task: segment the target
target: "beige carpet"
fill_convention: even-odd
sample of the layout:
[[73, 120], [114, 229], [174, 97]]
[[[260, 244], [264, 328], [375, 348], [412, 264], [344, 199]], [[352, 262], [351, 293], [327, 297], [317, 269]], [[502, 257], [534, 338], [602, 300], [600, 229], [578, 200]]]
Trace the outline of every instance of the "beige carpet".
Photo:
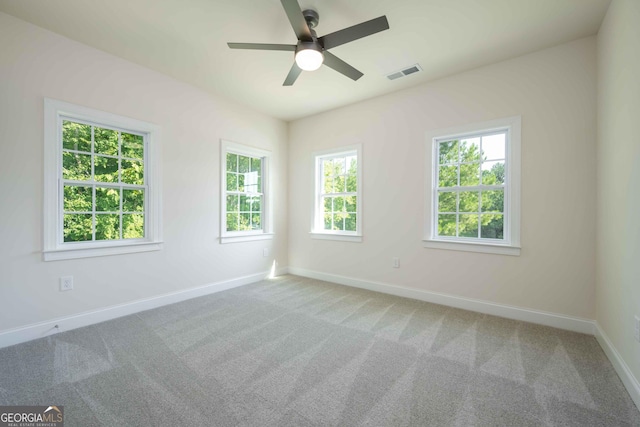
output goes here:
[[640, 415], [594, 337], [292, 276], [285, 276], [149, 311], [0, 350], [0, 404], [64, 405], [66, 426], [361, 426], [640, 426]]

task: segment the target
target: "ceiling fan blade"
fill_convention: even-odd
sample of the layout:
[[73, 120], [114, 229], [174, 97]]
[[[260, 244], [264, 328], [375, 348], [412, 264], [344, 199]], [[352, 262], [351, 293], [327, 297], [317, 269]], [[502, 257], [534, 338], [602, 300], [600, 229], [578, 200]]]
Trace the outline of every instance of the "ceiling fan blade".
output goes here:
[[251, 43], [227, 43], [230, 48], [235, 49], [246, 49], [261, 50], [284, 51], [295, 51], [296, 45], [273, 44]]
[[298, 39], [304, 41], [313, 41], [311, 33], [297, 0], [281, 0], [282, 5], [287, 15], [289, 21]]
[[294, 62], [292, 67], [290, 71], [283, 84], [283, 86], [292, 86], [297, 79], [300, 74], [301, 74], [302, 70], [298, 65]]
[[386, 16], [382, 16], [329, 34], [328, 34], [318, 38], [319, 43], [326, 49], [328, 49], [356, 40], [376, 33], [385, 30], [389, 29], [389, 25]]
[[355, 81], [356, 80], [363, 76], [363, 73], [359, 71], [350, 65], [340, 59], [334, 55], [327, 51], [324, 51], [324, 64], [331, 68], [348, 77]]

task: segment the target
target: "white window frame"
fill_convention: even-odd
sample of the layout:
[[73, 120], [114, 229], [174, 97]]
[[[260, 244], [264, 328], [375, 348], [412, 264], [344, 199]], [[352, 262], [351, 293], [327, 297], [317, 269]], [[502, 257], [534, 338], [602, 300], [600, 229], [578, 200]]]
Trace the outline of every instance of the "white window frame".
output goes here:
[[[354, 145], [313, 152], [313, 169], [314, 173], [313, 188], [313, 197], [311, 221], [311, 237], [316, 239], [346, 241], [353, 242], [362, 242], [362, 226], [363, 222], [362, 207], [362, 167], [363, 163], [362, 154], [362, 144], [356, 144]], [[357, 155], [357, 174], [356, 211], [357, 215], [356, 222], [356, 231], [325, 230], [323, 227], [324, 219], [324, 207], [322, 201], [322, 160], [349, 155]]]
[[[429, 191], [425, 200], [425, 236], [423, 240], [424, 247], [431, 248], [519, 256], [521, 251], [520, 240], [521, 169], [521, 116], [515, 116], [479, 123], [470, 124], [452, 128], [428, 131], [426, 137], [426, 187]], [[504, 196], [504, 242], [489, 240], [437, 236], [437, 198], [438, 142], [447, 139], [457, 139], [475, 135], [488, 133], [502, 131], [507, 132]]]
[[[43, 257], [44, 261], [51, 261], [162, 250], [161, 205], [161, 163], [160, 128], [153, 124], [66, 102], [44, 98], [44, 227]], [[145, 239], [126, 239], [106, 241], [76, 242], [63, 242], [63, 233], [62, 136], [62, 119], [75, 120], [144, 135], [145, 147], [144, 171], [147, 188], [145, 192]]]
[[[272, 155], [270, 151], [265, 150], [225, 140], [221, 140], [220, 169], [221, 173], [220, 210], [220, 244], [262, 240], [273, 239], [272, 192], [270, 166]], [[262, 159], [262, 187], [263, 199], [262, 230], [235, 231], [227, 231], [226, 216], [227, 211], [226, 202], [227, 191], [226, 172], [226, 161], [227, 153], [230, 153]]]

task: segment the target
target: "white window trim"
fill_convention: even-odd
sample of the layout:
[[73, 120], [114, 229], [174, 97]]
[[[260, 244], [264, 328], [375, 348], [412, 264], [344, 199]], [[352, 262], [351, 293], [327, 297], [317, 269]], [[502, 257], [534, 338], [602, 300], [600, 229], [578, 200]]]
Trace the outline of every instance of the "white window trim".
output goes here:
[[[161, 186], [161, 147], [160, 128], [153, 124], [130, 118], [61, 101], [44, 98], [44, 227], [43, 257], [44, 261], [49, 261], [153, 251], [162, 249]], [[145, 239], [92, 242], [83, 242], [63, 243], [62, 238], [62, 210], [60, 193], [61, 189], [62, 147], [59, 137], [61, 133], [62, 117], [90, 122], [146, 134], [147, 145], [146, 150], [145, 177], [148, 186], [145, 216]]]
[[[256, 148], [226, 140], [220, 139], [221, 152], [220, 157], [221, 161], [220, 166], [221, 175], [220, 208], [220, 244], [273, 239], [274, 234], [273, 228], [272, 192], [270, 166], [272, 155], [270, 151]], [[249, 156], [263, 158], [262, 184], [263, 198], [263, 230], [238, 231], [230, 232], [226, 231], [226, 158], [227, 152]]]
[[[316, 239], [355, 242], [362, 242], [362, 224], [363, 220], [362, 209], [362, 144], [356, 144], [352, 145], [318, 151], [312, 153], [312, 157], [314, 176], [313, 182], [312, 201], [311, 226], [310, 237]], [[357, 170], [357, 190], [356, 195], [357, 199], [356, 206], [357, 215], [356, 228], [356, 232], [344, 231], [334, 231], [324, 230], [322, 226], [322, 218], [320, 200], [322, 177], [320, 163], [323, 158], [338, 156], [356, 152], [358, 169]]]
[[[519, 256], [521, 251], [520, 234], [521, 180], [521, 115], [484, 122], [471, 124], [451, 128], [428, 131], [426, 137], [425, 162], [427, 166], [425, 176], [426, 184], [425, 188], [429, 189], [429, 193], [425, 200], [425, 236], [423, 240], [423, 246], [429, 248]], [[435, 196], [437, 179], [436, 174], [437, 169], [434, 165], [438, 140], [470, 134], [484, 133], [507, 128], [509, 135], [509, 142], [506, 147], [506, 156], [507, 160], [505, 194], [505, 243], [497, 243], [479, 240], [467, 241], [457, 238], [436, 237], [437, 219], [434, 214], [436, 206]]]

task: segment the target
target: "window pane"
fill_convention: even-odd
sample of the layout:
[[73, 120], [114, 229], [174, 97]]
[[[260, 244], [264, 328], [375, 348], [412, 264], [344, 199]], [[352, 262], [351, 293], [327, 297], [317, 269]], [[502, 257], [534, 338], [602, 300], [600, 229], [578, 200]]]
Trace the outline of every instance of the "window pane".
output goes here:
[[470, 164], [460, 164], [460, 186], [475, 186], [480, 184], [480, 177], [479, 172], [480, 168], [480, 164], [476, 163]]
[[[67, 245], [84, 249], [89, 247], [104, 248], [107, 243], [125, 239], [152, 237], [146, 231], [147, 216], [156, 213], [148, 211], [147, 201], [151, 201], [155, 192], [147, 193], [145, 170], [148, 166], [146, 133], [136, 134], [138, 130], [122, 131], [117, 129], [116, 117], [110, 118], [97, 114], [95, 118], [103, 123], [83, 124], [64, 117], [59, 122], [58, 144], [62, 152], [58, 154], [57, 179], [61, 181], [57, 193], [60, 198], [47, 209], [58, 212], [57, 231], [46, 234], [57, 237], [58, 241], [46, 242], [47, 246], [57, 247], [64, 242], [100, 242], [100, 245]], [[142, 125], [131, 120], [132, 129]], [[70, 106], [68, 111], [81, 112]]]
[[439, 176], [438, 187], [443, 188], [452, 187], [457, 186], [458, 182], [458, 166], [439, 166]]
[[482, 212], [498, 212], [502, 213], [504, 210], [504, 190], [496, 190], [494, 191], [483, 191], [482, 196]]
[[323, 176], [328, 177], [332, 176], [334, 175], [333, 170], [333, 161], [329, 159], [330, 160], [322, 160], [322, 168]]
[[346, 189], [347, 192], [357, 192], [357, 175], [351, 174], [347, 176]]
[[226, 175], [226, 179], [227, 191], [237, 191], [237, 187], [238, 183], [237, 177], [238, 175], [234, 173], [227, 173]]
[[434, 160], [437, 176], [437, 184], [435, 188], [437, 200], [437, 207], [432, 214], [437, 215], [438, 225], [436, 236], [460, 237], [461, 241], [465, 239], [504, 239], [504, 228], [506, 178], [506, 159], [508, 138], [507, 131], [493, 131], [485, 131], [485, 135], [470, 137], [451, 138], [445, 142], [436, 140], [437, 156]]
[[448, 141], [439, 143], [439, 164], [458, 163], [458, 140], [453, 141]]
[[238, 165], [239, 169], [238, 169], [240, 173], [246, 173], [250, 171], [250, 158], [245, 156], [238, 156]]
[[124, 214], [123, 217], [123, 239], [133, 239], [144, 238], [144, 215], [140, 214]]
[[490, 160], [505, 159], [505, 151], [506, 133], [496, 134], [497, 135], [484, 136], [482, 139], [482, 148], [483, 160]]
[[481, 227], [481, 237], [484, 238], [500, 239], [504, 239], [504, 232], [503, 215], [499, 214], [482, 214], [481, 217], [482, 224]]
[[324, 203], [324, 212], [332, 212], [332, 198], [330, 197], [324, 197], [323, 200], [324, 200], [323, 205]]
[[249, 199], [246, 195], [241, 195], [239, 198], [239, 210], [242, 212], [246, 212], [250, 211], [250, 206]]
[[251, 171], [253, 172], [257, 172], [257, 175], [262, 175], [262, 162], [260, 158], [252, 158], [251, 161]]
[[120, 239], [120, 216], [117, 214], [96, 214], [96, 231], [95, 236], [96, 240], [113, 240]]
[[122, 182], [132, 184], [140, 185], [144, 185], [144, 166], [142, 162], [138, 161], [126, 160], [122, 160], [122, 165], [121, 176]]
[[351, 175], [356, 175], [357, 173], [357, 156], [350, 156], [346, 157], [346, 169], [348, 170], [345, 172]]
[[254, 230], [258, 230], [262, 229], [262, 227], [261, 222], [262, 222], [261, 218], [261, 214], [257, 213], [253, 213], [252, 216], [252, 229]]
[[505, 166], [504, 161], [496, 161], [494, 162], [486, 162], [482, 163], [482, 181], [484, 185], [500, 185], [505, 183]]
[[101, 182], [118, 182], [118, 158], [110, 158], [99, 156], [94, 156], [95, 168], [95, 180]]
[[237, 172], [237, 169], [238, 155], [231, 153], [227, 153], [226, 158], [226, 165], [227, 163], [226, 171], [229, 172]]
[[478, 237], [478, 225], [479, 215], [475, 214], [460, 214], [458, 228], [460, 237]]
[[69, 212], [92, 212], [92, 187], [82, 186], [72, 186], [64, 185], [64, 211]]
[[91, 180], [91, 155], [77, 154], [64, 151], [63, 154], [63, 178], [71, 180]]
[[442, 214], [438, 216], [438, 235], [443, 236], [451, 236], [456, 237], [456, 214]]
[[242, 192], [246, 191], [245, 190], [245, 175], [243, 174], [238, 174], [237, 177], [238, 187], [237, 191]]
[[258, 176], [257, 172], [250, 172], [245, 174], [244, 175], [245, 192], [259, 192], [258, 183]]
[[333, 176], [331, 175], [325, 175], [324, 177], [323, 194], [333, 193]]
[[263, 198], [259, 196], [257, 197], [251, 197], [250, 204], [250, 208], [252, 212], [261, 212], [262, 199]]
[[131, 158], [140, 159], [144, 159], [144, 140], [143, 136], [139, 135], [135, 135], [127, 133], [122, 133], [121, 135], [122, 141], [121, 146], [122, 156]]
[[247, 212], [248, 213], [241, 213], [239, 216], [239, 220], [240, 224], [239, 225], [239, 229], [240, 231], [244, 231], [251, 230], [251, 224], [250, 226], [251, 220], [251, 214]]
[[325, 213], [324, 216], [324, 229], [327, 230], [331, 230], [332, 228], [332, 214], [330, 213]]
[[96, 211], [107, 212], [118, 212], [120, 208], [120, 193], [119, 189], [110, 188], [106, 188], [96, 187]]
[[226, 218], [226, 227], [227, 231], [237, 231], [238, 229], [238, 214], [236, 213], [227, 213]]
[[479, 212], [479, 192], [460, 192], [459, 197], [459, 212]]
[[456, 208], [457, 202], [456, 192], [438, 192], [438, 212], [456, 212]]
[[345, 218], [345, 231], [351, 231], [355, 232], [356, 230], [357, 223], [356, 222], [356, 215], [357, 214], [353, 213], [351, 214], [347, 214]]
[[92, 214], [64, 214], [63, 227], [64, 242], [71, 242], [92, 241]]
[[480, 138], [476, 137], [478, 138], [464, 139], [460, 141], [460, 156], [461, 162], [478, 162], [481, 160], [480, 151]]
[[235, 212], [239, 211], [239, 199], [238, 195], [227, 195], [226, 200], [226, 210], [229, 212]]
[[345, 198], [345, 207], [347, 212], [356, 212], [357, 208], [357, 197], [355, 196], [349, 196]]
[[[321, 176], [322, 180], [320, 191], [321, 205], [315, 215], [323, 215], [323, 230], [341, 232], [345, 231], [356, 232], [357, 224], [357, 196], [347, 196], [342, 193], [358, 193], [358, 156], [352, 151], [350, 154], [323, 159], [317, 156], [318, 161], [322, 168]], [[324, 195], [331, 195], [329, 198]]]
[[100, 154], [112, 155], [117, 156], [118, 154], [118, 132], [113, 130], [105, 129], [97, 127], [94, 127], [94, 139], [95, 143], [94, 148], [94, 152]]
[[68, 121], [63, 121], [63, 148], [87, 152], [91, 152], [91, 125], [85, 125]]
[[144, 190], [133, 190], [123, 189], [123, 212], [144, 212]]

